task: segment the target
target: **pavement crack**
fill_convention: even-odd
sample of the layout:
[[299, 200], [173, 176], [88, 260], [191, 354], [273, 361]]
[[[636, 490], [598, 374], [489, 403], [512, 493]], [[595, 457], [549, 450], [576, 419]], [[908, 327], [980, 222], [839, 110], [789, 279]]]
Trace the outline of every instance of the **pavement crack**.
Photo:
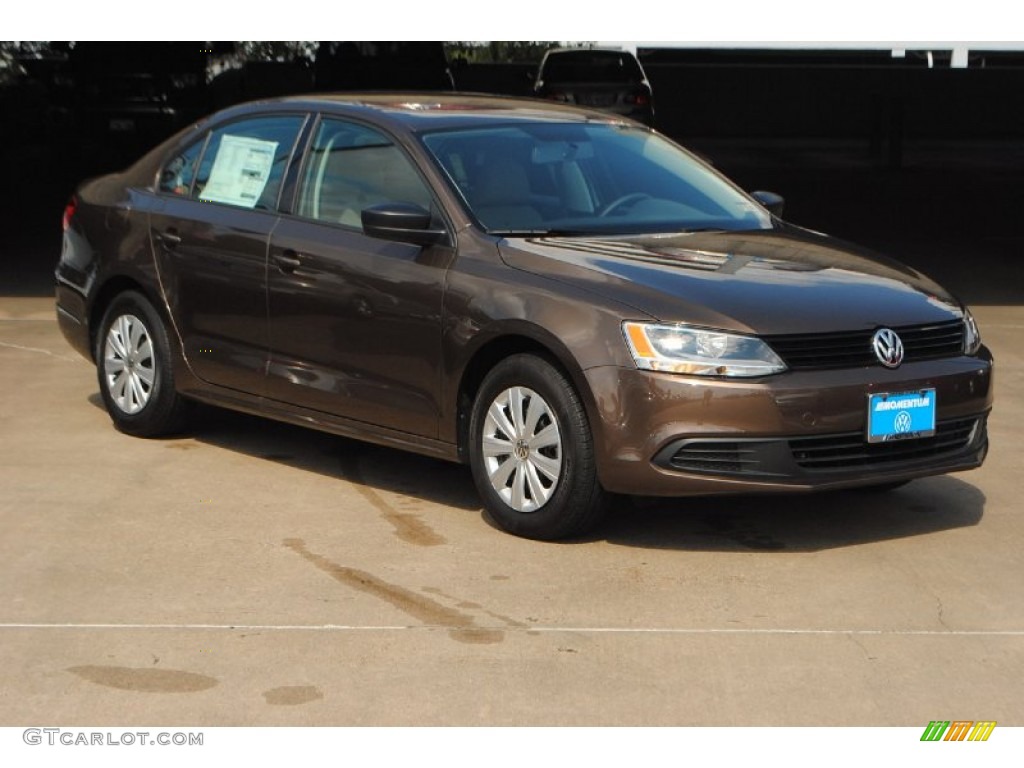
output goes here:
[[951, 629], [946, 623], [944, 619], [944, 607], [941, 599], [937, 594], [935, 597], [937, 609], [937, 617], [939, 622], [942, 627], [946, 629]]
[[72, 357], [56, 353], [46, 349], [21, 345], [5, 342], [0, 342], [1, 347], [47, 355], [60, 360], [71, 362], [77, 362], [77, 358]]
[[873, 661], [878, 660], [876, 656], [871, 655], [859, 637], [852, 634], [847, 636], [862, 652], [868, 661]]

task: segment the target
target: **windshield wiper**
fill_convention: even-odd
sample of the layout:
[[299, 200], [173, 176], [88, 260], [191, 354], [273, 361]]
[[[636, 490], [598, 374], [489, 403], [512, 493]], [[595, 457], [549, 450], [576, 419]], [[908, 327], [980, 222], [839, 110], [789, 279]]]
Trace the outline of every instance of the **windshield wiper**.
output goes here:
[[501, 237], [518, 237], [541, 236], [545, 236], [550, 234], [551, 230], [541, 229], [507, 229], [503, 230], [488, 230], [488, 234]]
[[583, 230], [561, 229], [525, 229], [517, 230], [488, 230], [489, 234], [502, 237], [535, 237], [584, 236], [596, 233]]

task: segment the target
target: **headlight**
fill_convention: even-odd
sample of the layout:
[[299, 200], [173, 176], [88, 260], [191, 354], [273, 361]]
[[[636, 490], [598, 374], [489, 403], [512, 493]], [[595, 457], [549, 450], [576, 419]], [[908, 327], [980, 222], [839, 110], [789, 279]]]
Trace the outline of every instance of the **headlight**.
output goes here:
[[981, 345], [981, 337], [975, 320], [969, 310], [965, 308], [963, 320], [964, 324], [964, 352], [968, 355], [973, 355], [977, 353]]
[[766, 343], [755, 337], [680, 325], [668, 325], [627, 322], [622, 325], [626, 340], [637, 366], [642, 369], [703, 376], [752, 377], [770, 375], [786, 370], [785, 364]]

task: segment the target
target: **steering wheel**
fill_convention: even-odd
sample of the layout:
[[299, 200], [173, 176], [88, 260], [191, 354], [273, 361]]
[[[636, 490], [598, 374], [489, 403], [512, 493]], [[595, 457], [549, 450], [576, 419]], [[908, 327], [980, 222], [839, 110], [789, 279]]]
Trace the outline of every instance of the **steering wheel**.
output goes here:
[[642, 192], [635, 192], [618, 197], [603, 208], [597, 215], [600, 217], [604, 217], [608, 216], [617, 210], [623, 207], [651, 197], [650, 195]]

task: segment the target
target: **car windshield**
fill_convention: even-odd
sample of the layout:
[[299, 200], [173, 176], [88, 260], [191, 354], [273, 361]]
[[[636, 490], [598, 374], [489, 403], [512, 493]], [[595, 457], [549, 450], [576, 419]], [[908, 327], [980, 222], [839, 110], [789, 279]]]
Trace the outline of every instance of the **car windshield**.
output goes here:
[[477, 221], [489, 232], [505, 236], [554, 235], [623, 234], [712, 230], [748, 230], [772, 228], [771, 217], [765, 210], [700, 161], [658, 135], [639, 128], [610, 123], [531, 123], [433, 132], [423, 135], [423, 142], [453, 182]]
[[636, 59], [628, 53], [589, 51], [583, 51], [549, 55], [543, 65], [541, 77], [546, 82], [639, 82], [643, 80], [643, 74]]

